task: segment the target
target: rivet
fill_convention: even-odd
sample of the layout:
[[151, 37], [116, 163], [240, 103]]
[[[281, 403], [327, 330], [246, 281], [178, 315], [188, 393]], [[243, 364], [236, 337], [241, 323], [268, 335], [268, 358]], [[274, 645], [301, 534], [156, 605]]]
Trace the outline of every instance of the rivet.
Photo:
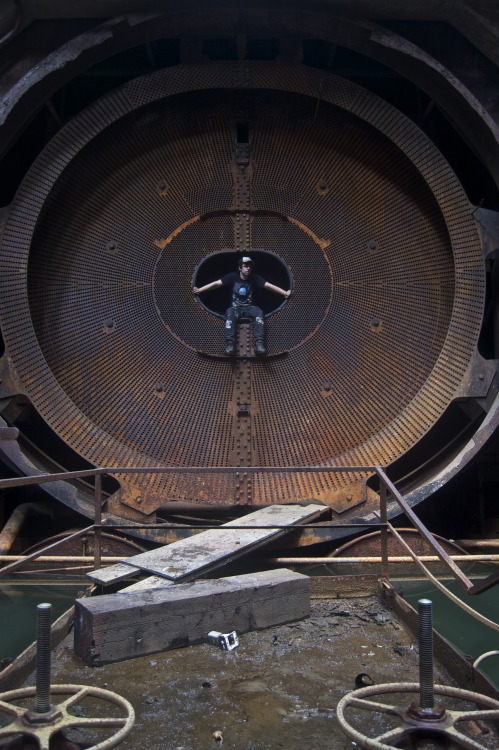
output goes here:
[[108, 333], [114, 331], [116, 327], [116, 322], [112, 319], [106, 319], [104, 322], [103, 327], [103, 331], [104, 333]]
[[106, 245], [106, 249], [109, 253], [114, 254], [118, 251], [118, 244], [114, 241], [109, 241]]

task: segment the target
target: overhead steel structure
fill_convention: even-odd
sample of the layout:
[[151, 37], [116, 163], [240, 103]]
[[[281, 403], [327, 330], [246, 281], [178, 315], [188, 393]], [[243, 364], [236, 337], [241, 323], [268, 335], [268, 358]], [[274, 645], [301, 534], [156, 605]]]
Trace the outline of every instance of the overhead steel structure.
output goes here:
[[[232, 506], [321, 499], [342, 519], [370, 519], [378, 497], [367, 472], [331, 473], [332, 466], [383, 465], [415, 504], [465, 466], [498, 425], [494, 254], [498, 244], [497, 67], [493, 17], [486, 3], [422, 4], [408, 12], [389, 2], [321, 2], [305, 10], [298, 3], [224, 4], [208, 9], [196, 1], [180, 11], [171, 3], [78, 3], [78, 10], [42, 1], [7, 3], [3, 18], [1, 141], [8, 175], [0, 250], [0, 323], [6, 350], [2, 358], [1, 413], [4, 423], [21, 429], [19, 441], [1, 443], [5, 462], [23, 472], [85, 466], [263, 467], [262, 471], [199, 475], [123, 475], [107, 505], [113, 517], [154, 521], [157, 509], [169, 500]], [[234, 269], [241, 253], [254, 256], [258, 274], [294, 292], [289, 300], [265, 298], [269, 351], [288, 354], [277, 358], [222, 360], [224, 299], [215, 292], [198, 299], [191, 290]], [[84, 487], [53, 487], [54, 495], [83, 513], [90, 512]], [[324, 472], [285, 471], [294, 467], [324, 467]]]

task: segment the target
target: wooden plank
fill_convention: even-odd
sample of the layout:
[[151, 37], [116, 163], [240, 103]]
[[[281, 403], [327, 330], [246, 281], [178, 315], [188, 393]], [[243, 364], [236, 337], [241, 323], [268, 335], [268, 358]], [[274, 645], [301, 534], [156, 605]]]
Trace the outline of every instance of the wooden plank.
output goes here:
[[140, 591], [150, 588], [162, 587], [174, 585], [174, 582], [165, 578], [157, 576], [148, 576], [148, 577], [121, 589], [120, 588], [120, 593]]
[[[141, 553], [122, 562], [174, 581], [182, 579], [189, 575], [198, 575], [215, 563], [227, 562], [281, 534], [285, 531], [274, 526], [288, 526], [316, 516], [325, 510], [323, 505], [291, 506], [275, 505], [254, 512], [228, 523], [217, 529], [209, 530], [195, 536], [147, 552]], [[261, 528], [239, 528], [252, 526], [265, 527]]]
[[76, 600], [75, 633], [75, 652], [88, 664], [95, 666], [208, 641], [207, 634], [213, 630], [227, 633], [235, 630], [239, 634], [301, 619], [309, 615], [310, 601], [310, 580], [307, 576], [284, 569], [169, 586], [136, 593], [120, 593]]
[[86, 575], [100, 585], [105, 586], [123, 580], [141, 572], [139, 568], [133, 569], [134, 568], [121, 562], [113, 565], [107, 566], [96, 571], [90, 572]]
[[[242, 518], [227, 523], [215, 530], [208, 530], [196, 535], [129, 558], [116, 565], [110, 566], [87, 574], [94, 582], [104, 586], [117, 582], [142, 571], [150, 572], [173, 581], [188, 580], [229, 561], [237, 558], [277, 537], [290, 531], [293, 525], [302, 522], [312, 521], [329, 510], [326, 506], [312, 503], [307, 505], [273, 505], [248, 514]], [[260, 526], [264, 529], [236, 529], [230, 527], [244, 527]], [[290, 526], [278, 529], [274, 526]], [[129, 568], [128, 575], [125, 567]]]

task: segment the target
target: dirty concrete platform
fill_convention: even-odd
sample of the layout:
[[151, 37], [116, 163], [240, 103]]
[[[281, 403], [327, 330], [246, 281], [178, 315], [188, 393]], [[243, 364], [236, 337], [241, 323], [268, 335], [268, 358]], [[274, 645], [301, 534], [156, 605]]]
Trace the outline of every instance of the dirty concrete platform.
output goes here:
[[[52, 674], [52, 683], [88, 684], [115, 691], [128, 699], [136, 711], [136, 722], [131, 734], [120, 746], [123, 750], [138, 750], [145, 747], [166, 750], [203, 750], [220, 746], [232, 750], [275, 750], [282, 747], [288, 750], [331, 750], [350, 750], [355, 744], [342, 733], [335, 717], [335, 708], [341, 697], [354, 688], [355, 676], [365, 672], [377, 683], [395, 682], [419, 682], [417, 646], [413, 635], [374, 595], [358, 598], [311, 600], [311, 618], [242, 635], [237, 649], [227, 653], [208, 643], [99, 667], [87, 667], [74, 653], [71, 641], [66, 640], [56, 650]], [[435, 683], [455, 684], [444, 670], [435, 664]], [[84, 736], [74, 729], [73, 739], [82, 741]], [[85, 741], [89, 740], [89, 732], [85, 729]], [[94, 741], [103, 737], [90, 735]]]

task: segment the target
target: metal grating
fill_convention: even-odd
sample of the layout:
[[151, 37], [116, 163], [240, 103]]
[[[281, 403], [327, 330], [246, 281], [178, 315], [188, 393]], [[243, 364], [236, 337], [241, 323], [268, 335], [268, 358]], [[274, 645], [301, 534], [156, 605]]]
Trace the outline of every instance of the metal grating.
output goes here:
[[[254, 465], [386, 464], [410, 449], [441, 415], [461, 382], [478, 336], [483, 306], [483, 269], [479, 244], [464, 194], [442, 158], [415, 127], [385, 103], [345, 81], [329, 78], [317, 108], [317, 72], [252, 65], [243, 97], [233, 91], [226, 65], [170, 70], [134, 82], [81, 115], [50, 144], [26, 180], [14, 204], [3, 239], [1, 316], [5, 339], [20, 380], [39, 412], [67, 442], [94, 464], [232, 465], [234, 440], [233, 371], [229, 363], [201, 359], [195, 349], [219, 351], [223, 336], [223, 321], [207, 312], [190, 293], [195, 267], [205, 255], [241, 243], [275, 252], [292, 271], [296, 295], [269, 320], [269, 346], [290, 351], [288, 358], [251, 365], [251, 454]], [[204, 480], [154, 475], [147, 484], [139, 477], [124, 477], [124, 502], [148, 513], [167, 499], [243, 502], [236, 478], [211, 475]], [[262, 503], [318, 497], [335, 505], [338, 494], [356, 483], [349, 475], [334, 481], [329, 474], [259, 475], [247, 483], [246, 499]], [[244, 159], [235, 147], [235, 126], [243, 114], [250, 126], [250, 144]], [[180, 93], [199, 84], [200, 91]]]

